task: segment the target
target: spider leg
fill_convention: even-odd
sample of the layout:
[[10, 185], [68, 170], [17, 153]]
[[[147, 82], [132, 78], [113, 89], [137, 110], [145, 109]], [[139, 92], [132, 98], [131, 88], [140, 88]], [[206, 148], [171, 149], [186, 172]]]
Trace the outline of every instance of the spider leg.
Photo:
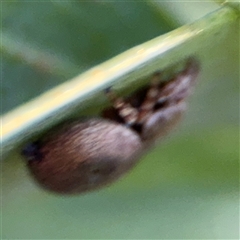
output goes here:
[[162, 105], [164, 104], [166, 106], [178, 103], [178, 102], [183, 101], [191, 94], [193, 86], [195, 85], [197, 75], [198, 75], [199, 70], [199, 66], [198, 62], [194, 59], [190, 58], [187, 62], [185, 67], [183, 71], [175, 76], [174, 78], [167, 82], [162, 84], [162, 85], [159, 90], [159, 93], [157, 103], [158, 105]]
[[119, 115], [124, 121], [127, 126], [132, 126], [136, 121], [138, 117], [138, 111], [137, 109], [133, 107], [126, 101], [123, 100], [125, 99], [116, 96], [112, 90], [111, 89], [107, 89], [106, 92], [107, 96], [112, 103], [113, 104], [113, 108], [116, 109]]
[[199, 65], [197, 61], [193, 59], [189, 59], [183, 71], [175, 76], [174, 78], [167, 82], [165, 82], [159, 85], [157, 99], [153, 114], [145, 120], [141, 135], [145, 142], [151, 144], [155, 139], [159, 139], [167, 135], [176, 125], [180, 120], [186, 109], [186, 103], [185, 101], [192, 91], [192, 89], [196, 82], [197, 77], [199, 70]]
[[145, 99], [141, 105], [138, 115], [138, 119], [135, 121], [139, 124], [143, 124], [152, 114], [156, 109], [164, 108], [185, 100], [190, 94], [192, 90], [192, 88], [195, 84], [197, 75], [199, 70], [199, 65], [197, 61], [193, 58], [189, 58], [183, 71], [178, 74], [172, 79], [166, 82], [161, 83], [160, 73], [155, 73], [152, 79], [149, 90], [147, 91]]
[[143, 123], [152, 113], [154, 109], [154, 107], [159, 97], [159, 87], [160, 77], [160, 73], [155, 73], [152, 78], [151, 80], [150, 87], [147, 92], [144, 100], [140, 107], [138, 115], [138, 118], [136, 122], [139, 124]]

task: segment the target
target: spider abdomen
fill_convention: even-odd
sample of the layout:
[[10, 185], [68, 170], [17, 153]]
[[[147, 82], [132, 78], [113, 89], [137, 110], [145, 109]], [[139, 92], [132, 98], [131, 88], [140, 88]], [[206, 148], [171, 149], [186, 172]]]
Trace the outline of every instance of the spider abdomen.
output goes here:
[[72, 122], [61, 127], [57, 132], [43, 138], [39, 143], [35, 145], [34, 154], [30, 153], [26, 154], [29, 159], [28, 164], [31, 172], [37, 181], [44, 187], [53, 191], [63, 193], [76, 193], [94, 189], [110, 183], [118, 178], [126, 172], [135, 164], [138, 155], [141, 150], [142, 146], [141, 140], [137, 134], [123, 125], [108, 120], [97, 118], [93, 118], [85, 120]]

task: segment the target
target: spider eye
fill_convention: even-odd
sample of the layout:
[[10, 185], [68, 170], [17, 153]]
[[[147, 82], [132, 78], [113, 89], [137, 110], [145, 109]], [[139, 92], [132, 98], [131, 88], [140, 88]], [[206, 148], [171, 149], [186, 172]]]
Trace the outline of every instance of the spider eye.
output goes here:
[[135, 123], [131, 128], [136, 131], [136, 132], [140, 134], [142, 132], [142, 128], [143, 128], [142, 124], [138, 123]]
[[157, 110], [166, 106], [167, 102], [167, 100], [165, 99], [161, 99], [163, 100], [159, 100], [154, 106], [154, 110]]

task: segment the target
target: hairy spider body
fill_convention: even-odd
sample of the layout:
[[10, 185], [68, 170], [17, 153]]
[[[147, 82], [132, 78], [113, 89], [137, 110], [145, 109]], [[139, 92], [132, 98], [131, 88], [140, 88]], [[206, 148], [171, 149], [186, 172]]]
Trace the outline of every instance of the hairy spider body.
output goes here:
[[23, 153], [28, 160], [28, 165], [32, 174], [39, 184], [49, 190], [60, 193], [67, 194], [80, 193], [96, 189], [104, 186], [113, 182], [120, 177], [135, 165], [142, 154], [150, 147], [154, 145], [155, 141], [162, 138], [170, 132], [180, 120], [186, 109], [186, 105], [185, 101], [191, 92], [196, 80], [199, 69], [198, 62], [191, 57], [187, 62], [185, 69], [170, 80], [166, 82], [161, 82], [159, 73], [155, 73], [149, 86], [139, 90], [126, 99], [117, 98], [111, 90], [107, 90], [107, 94], [113, 106], [102, 111], [102, 118], [95, 118], [81, 119], [64, 124], [57, 129], [52, 131], [39, 140], [25, 147]]
[[33, 175], [41, 185], [48, 189], [61, 193], [76, 193], [94, 189], [112, 182], [133, 166], [142, 147], [141, 140], [137, 133], [132, 131], [123, 125], [107, 120], [99, 118], [91, 118], [89, 119], [72, 121], [65, 124], [58, 129], [52, 134], [48, 134], [39, 142], [35, 143], [35, 150], [40, 157], [36, 159], [36, 154], [30, 153], [31, 156], [35, 155], [28, 163]]

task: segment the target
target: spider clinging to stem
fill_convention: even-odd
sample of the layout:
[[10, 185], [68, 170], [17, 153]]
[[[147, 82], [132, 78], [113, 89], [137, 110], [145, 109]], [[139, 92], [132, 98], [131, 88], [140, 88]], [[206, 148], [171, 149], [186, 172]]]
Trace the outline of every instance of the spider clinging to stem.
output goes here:
[[156, 140], [164, 137], [178, 123], [186, 108], [185, 100], [190, 94], [195, 84], [199, 69], [199, 64], [197, 60], [193, 58], [189, 58], [184, 69], [167, 82], [161, 82], [161, 73], [155, 73], [152, 78], [150, 85], [143, 88], [135, 92], [125, 99], [116, 97], [113, 91], [109, 88], [106, 92], [113, 106], [102, 111], [102, 117], [87, 118], [83, 118], [67, 122], [54, 129], [35, 142], [27, 145], [23, 151], [23, 155], [27, 158], [30, 171], [39, 184], [47, 189], [58, 193], [67, 194], [81, 193], [87, 191], [97, 189], [113, 182], [119, 178], [136, 164], [141, 156], [149, 147], [153, 146]]

